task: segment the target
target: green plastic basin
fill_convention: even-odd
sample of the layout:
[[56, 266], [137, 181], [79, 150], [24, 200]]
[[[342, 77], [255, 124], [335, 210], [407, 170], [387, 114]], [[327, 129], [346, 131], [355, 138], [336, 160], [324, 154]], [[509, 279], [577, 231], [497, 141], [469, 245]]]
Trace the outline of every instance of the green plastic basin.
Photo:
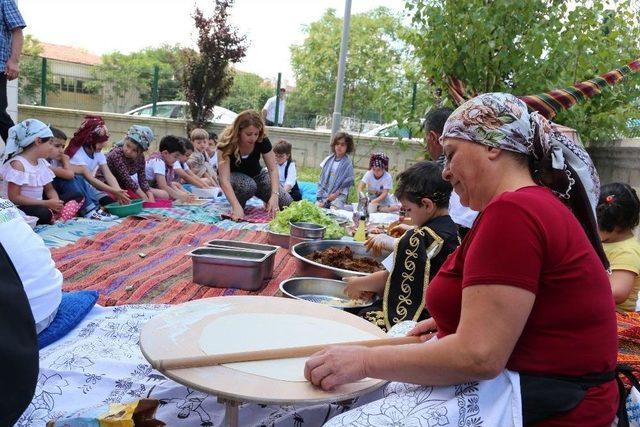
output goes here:
[[131, 201], [129, 205], [121, 205], [117, 202], [112, 203], [106, 206], [105, 207], [110, 213], [119, 217], [124, 217], [137, 214], [142, 211], [142, 199], [137, 199]]

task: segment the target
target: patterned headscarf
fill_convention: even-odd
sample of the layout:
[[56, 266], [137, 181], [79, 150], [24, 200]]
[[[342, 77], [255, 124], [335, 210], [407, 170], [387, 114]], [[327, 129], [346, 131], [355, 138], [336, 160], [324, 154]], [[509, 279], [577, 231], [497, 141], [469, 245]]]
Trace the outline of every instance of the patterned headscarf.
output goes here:
[[82, 147], [86, 146], [93, 147], [98, 143], [108, 141], [109, 137], [109, 134], [104, 121], [101, 117], [87, 115], [78, 130], [74, 134], [67, 147], [64, 153], [71, 157]]
[[387, 171], [388, 171], [389, 161], [389, 157], [382, 152], [377, 152], [379, 153], [373, 153], [370, 158], [369, 166], [369, 170], [370, 169], [374, 167], [379, 167]]
[[49, 127], [42, 122], [36, 119], [27, 119], [10, 128], [8, 132], [8, 137], [5, 149], [2, 158], [2, 164], [14, 155], [20, 154], [23, 150], [34, 142], [35, 142], [36, 138], [51, 138], [53, 135]]
[[604, 256], [597, 231], [595, 209], [598, 201], [600, 185], [598, 175], [592, 160], [584, 149], [570, 140], [556, 129], [553, 124], [537, 112], [529, 112], [525, 103], [512, 95], [504, 93], [486, 93], [478, 96], [466, 102], [455, 110], [447, 120], [440, 141], [446, 138], [458, 138], [526, 155], [531, 161], [533, 178], [541, 185], [548, 187], [568, 205], [581, 223], [599, 255]]
[[143, 152], [148, 150], [150, 143], [154, 140], [154, 136], [153, 132], [149, 127], [145, 126], [137, 125], [132, 125], [129, 129], [124, 139], [115, 144], [118, 146], [123, 146], [125, 142], [125, 139], [129, 139], [134, 142], [140, 146]]

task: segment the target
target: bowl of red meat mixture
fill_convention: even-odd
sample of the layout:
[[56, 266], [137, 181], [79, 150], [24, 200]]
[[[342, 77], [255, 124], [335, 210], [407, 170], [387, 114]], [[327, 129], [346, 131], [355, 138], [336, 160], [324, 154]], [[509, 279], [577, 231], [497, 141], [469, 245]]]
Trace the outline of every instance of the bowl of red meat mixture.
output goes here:
[[332, 279], [338, 279], [353, 276], [364, 276], [384, 269], [381, 263], [391, 252], [386, 252], [377, 257], [367, 252], [363, 243], [334, 240], [318, 240], [298, 243], [290, 251], [298, 261], [297, 274], [302, 276], [321, 277]]

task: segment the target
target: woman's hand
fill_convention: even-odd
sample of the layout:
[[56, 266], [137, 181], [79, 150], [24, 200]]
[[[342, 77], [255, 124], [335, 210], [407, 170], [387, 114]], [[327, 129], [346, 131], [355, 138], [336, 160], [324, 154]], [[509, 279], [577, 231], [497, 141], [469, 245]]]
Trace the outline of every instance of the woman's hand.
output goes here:
[[114, 190], [113, 194], [120, 205], [128, 205], [130, 202], [130, 198], [126, 190], [122, 189], [119, 189], [115, 191]]
[[311, 356], [306, 362], [304, 372], [305, 378], [314, 385], [319, 387], [326, 391], [334, 388], [340, 385], [357, 381], [366, 377], [364, 356], [367, 349], [361, 346], [332, 346]]
[[426, 341], [432, 337], [433, 333], [437, 331], [437, 326], [435, 321], [433, 317], [430, 318], [417, 323], [416, 326], [407, 333], [408, 336], [419, 336], [422, 341]]
[[235, 221], [239, 221], [243, 219], [244, 217], [244, 211], [241, 206], [237, 206], [232, 209], [231, 219]]
[[275, 217], [276, 215], [279, 211], [279, 198], [277, 194], [272, 194], [268, 202], [265, 206], [265, 210], [270, 213], [272, 217]]
[[150, 203], [155, 203], [155, 198], [152, 191], [145, 192], [147, 199], [146, 201]]
[[44, 202], [45, 206], [51, 210], [55, 212], [60, 212], [64, 206], [64, 202], [58, 199], [49, 199], [45, 201]]

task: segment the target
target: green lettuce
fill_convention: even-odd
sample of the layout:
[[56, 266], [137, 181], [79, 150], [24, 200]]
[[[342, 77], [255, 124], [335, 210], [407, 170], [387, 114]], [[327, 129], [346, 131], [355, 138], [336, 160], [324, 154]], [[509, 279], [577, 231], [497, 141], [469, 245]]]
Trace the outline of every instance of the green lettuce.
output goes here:
[[290, 229], [289, 222], [309, 222], [321, 225], [326, 226], [325, 239], [339, 239], [346, 234], [343, 227], [338, 224], [337, 221], [328, 216], [323, 210], [310, 201], [306, 200], [293, 202], [290, 206], [279, 212], [269, 224], [269, 229], [275, 233], [290, 234]]

